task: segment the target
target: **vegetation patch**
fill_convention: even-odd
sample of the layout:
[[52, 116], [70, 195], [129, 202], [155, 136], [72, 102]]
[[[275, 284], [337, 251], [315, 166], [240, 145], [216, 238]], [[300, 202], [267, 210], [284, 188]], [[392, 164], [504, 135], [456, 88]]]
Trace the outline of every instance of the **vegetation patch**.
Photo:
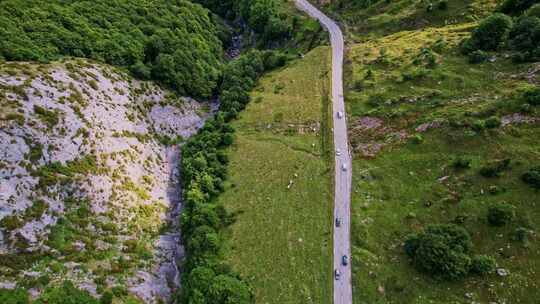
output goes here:
[[64, 165], [59, 162], [53, 162], [38, 168], [32, 173], [39, 178], [39, 187], [43, 189], [54, 184], [69, 182], [77, 174], [95, 174], [99, 172], [98, 161], [95, 155], [88, 155], [81, 158], [69, 161]]
[[58, 124], [59, 120], [59, 112], [55, 111], [48, 110], [40, 106], [36, 105], [34, 105], [34, 111], [37, 116], [48, 128], [52, 128]]
[[461, 227], [453, 225], [430, 225], [421, 233], [408, 236], [405, 242], [405, 251], [409, 257], [411, 257], [415, 266], [420, 270], [435, 276], [451, 280], [459, 279], [467, 275], [471, 267], [471, 259], [469, 255], [472, 245], [468, 232]]

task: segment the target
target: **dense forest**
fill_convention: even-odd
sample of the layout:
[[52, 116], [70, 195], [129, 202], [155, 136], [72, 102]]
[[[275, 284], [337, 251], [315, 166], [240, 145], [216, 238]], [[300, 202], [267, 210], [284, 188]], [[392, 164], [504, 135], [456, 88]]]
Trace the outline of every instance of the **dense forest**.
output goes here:
[[296, 19], [290, 18], [285, 14], [281, 12], [279, 2], [275, 0], [227, 0], [223, 1], [217, 0], [196, 0], [193, 2], [198, 2], [223, 18], [230, 20], [240, 20], [247, 24], [249, 28], [259, 35], [259, 41], [264, 45], [268, 45], [276, 41], [282, 41], [291, 36], [293, 27], [297, 24]]
[[165, 1], [129, 0], [66, 1], [56, 0], [49, 1], [41, 0], [9, 0], [0, 2], [0, 60], [17, 61], [35, 61], [44, 62], [56, 60], [63, 56], [83, 57], [93, 59], [114, 65], [128, 67], [138, 78], [156, 80], [172, 87], [182, 94], [205, 98], [211, 95], [221, 74], [222, 64], [222, 44], [218, 37], [218, 30], [207, 10], [198, 5], [185, 0]]

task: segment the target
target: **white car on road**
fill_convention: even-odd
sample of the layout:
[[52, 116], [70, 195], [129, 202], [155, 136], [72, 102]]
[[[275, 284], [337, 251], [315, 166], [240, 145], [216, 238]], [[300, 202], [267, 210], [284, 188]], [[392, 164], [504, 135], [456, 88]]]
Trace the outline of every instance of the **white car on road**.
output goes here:
[[347, 171], [348, 169], [347, 164], [343, 163], [341, 169], [342, 167], [342, 171]]
[[338, 111], [337, 113], [337, 117], [340, 119], [343, 118], [343, 112], [342, 111]]
[[335, 280], [339, 280], [341, 275], [341, 273], [337, 268], [334, 273], [335, 279]]
[[336, 149], [336, 156], [340, 156], [341, 155], [341, 151], [338, 147], [338, 149]]

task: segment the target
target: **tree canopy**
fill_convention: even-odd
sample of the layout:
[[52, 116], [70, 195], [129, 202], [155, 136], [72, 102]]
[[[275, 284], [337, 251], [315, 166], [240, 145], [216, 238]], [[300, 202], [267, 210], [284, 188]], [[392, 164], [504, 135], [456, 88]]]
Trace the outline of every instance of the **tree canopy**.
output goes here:
[[0, 59], [20, 61], [36, 61], [45, 62], [58, 59], [63, 56], [86, 57], [114, 65], [127, 67], [140, 78], [158, 80], [174, 88], [180, 93], [204, 98], [209, 97], [216, 86], [221, 73], [222, 61], [222, 45], [218, 37], [218, 31], [207, 10], [201, 6], [185, 0], [164, 1], [134, 0], [68, 0], [8, 0], [0, 2]]

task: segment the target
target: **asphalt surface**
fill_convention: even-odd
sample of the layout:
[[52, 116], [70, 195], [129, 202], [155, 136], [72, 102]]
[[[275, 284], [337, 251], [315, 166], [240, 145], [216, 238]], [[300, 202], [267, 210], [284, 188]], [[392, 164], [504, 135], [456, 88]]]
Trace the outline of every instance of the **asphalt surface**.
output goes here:
[[[352, 304], [351, 272], [350, 221], [350, 204], [352, 171], [351, 164], [351, 159], [348, 146], [347, 128], [344, 102], [343, 97], [343, 83], [342, 79], [343, 71], [343, 59], [344, 43], [342, 33], [338, 25], [306, 0], [295, 0], [296, 6], [300, 9], [319, 21], [327, 30], [330, 34], [332, 51], [332, 93], [333, 115], [333, 126], [334, 144], [336, 151], [341, 151], [340, 155], [335, 154], [335, 184], [333, 252], [333, 259], [334, 271], [339, 269], [340, 275], [339, 279], [333, 278], [333, 304]], [[342, 265], [342, 259], [343, 255], [347, 255], [349, 262], [347, 266]], [[341, 223], [340, 227], [336, 227], [335, 220], [337, 218], [341, 219]], [[338, 118], [338, 112], [343, 112], [343, 118]], [[348, 167], [345, 171], [342, 167], [343, 163]]]

